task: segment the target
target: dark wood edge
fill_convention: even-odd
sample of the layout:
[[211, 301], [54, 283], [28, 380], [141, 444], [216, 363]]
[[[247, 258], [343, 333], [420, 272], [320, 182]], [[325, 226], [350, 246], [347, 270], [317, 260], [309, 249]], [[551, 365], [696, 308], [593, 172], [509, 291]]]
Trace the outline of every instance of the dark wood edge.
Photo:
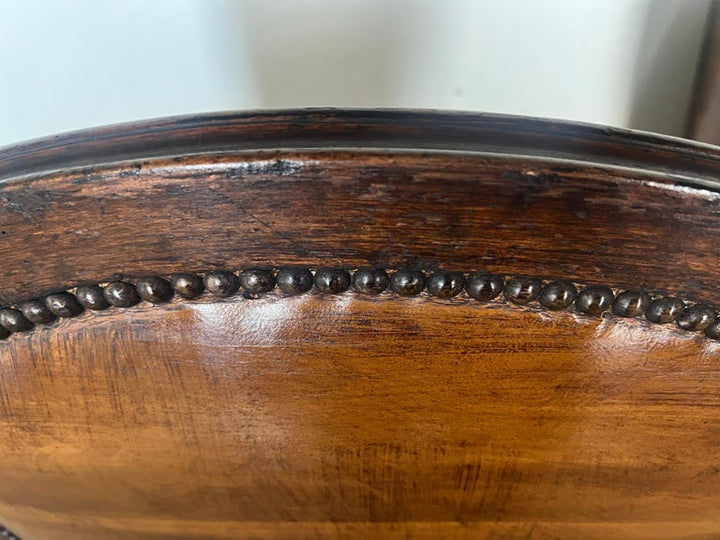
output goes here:
[[[0, 296], [5, 307], [89, 281], [108, 281], [117, 273], [170, 275], [185, 269], [206, 270], [237, 268], [251, 261], [264, 261], [274, 266], [336, 264], [352, 267], [367, 264], [397, 268], [414, 264], [437, 264], [459, 271], [475, 265], [509, 271], [611, 283], [618, 286], [655, 285], [664, 292], [687, 291], [705, 301], [715, 302], [716, 267], [713, 248], [717, 193], [691, 191], [681, 184], [706, 183], [715, 190], [720, 186], [720, 155], [717, 149], [676, 139], [593, 126], [507, 116], [441, 112], [308, 110], [206, 115], [160, 120], [75, 133], [16, 146], [0, 152], [0, 176], [4, 175], [4, 255], [8, 271]], [[555, 242], [539, 254], [543, 260], [524, 257], [517, 245], [504, 251], [504, 236], [484, 243], [457, 218], [453, 222], [469, 242], [446, 238], [448, 227], [431, 226], [426, 230], [433, 235], [432, 253], [412, 235], [392, 236], [396, 222], [367, 205], [367, 215], [354, 215], [352, 226], [373, 232], [365, 238], [345, 237], [355, 200], [354, 185], [369, 176], [385, 183], [387, 171], [394, 173], [433, 171], [432, 186], [443, 187], [446, 177], [459, 171], [453, 201], [461, 201], [471, 188], [476, 198], [473, 215], [488, 204], [481, 185], [492, 180], [501, 210], [517, 204], [556, 204], [551, 186], [560, 185], [559, 223], [573, 223], [575, 235]], [[648, 223], [638, 217], [629, 230], [603, 218], [627, 203], [627, 195], [643, 212], [645, 201], [654, 212], [651, 230], [661, 229], [666, 236], [638, 235]], [[327, 239], [327, 246], [298, 249], [292, 221], [296, 195], [315, 219], [309, 237]], [[308, 191], [285, 189], [282, 201], [268, 187], [293, 183], [293, 164], [287, 158], [299, 160]], [[525, 244], [544, 230], [532, 227], [537, 214], [513, 234]], [[191, 236], [179, 218], [201, 222], [204, 234]], [[587, 199], [605, 209], [588, 219], [583, 205]], [[92, 238], [73, 231], [75, 218], [97, 234]], [[659, 213], [682, 198], [678, 219]], [[647, 259], [648, 250], [664, 248], [670, 236], [673, 242], [663, 256]], [[205, 190], [208, 176], [220, 180], [221, 190]], [[243, 233], [243, 250], [224, 239]], [[600, 227], [608, 236], [600, 246], [592, 242]], [[327, 199], [333, 203], [333, 220], [325, 219]], [[582, 166], [569, 168], [559, 160], [581, 161]], [[285, 228], [272, 224], [275, 209]], [[164, 212], [169, 201], [176, 205], [174, 214]], [[126, 219], [139, 221], [138, 230], [128, 234], [133, 227]], [[496, 219], [505, 221], [513, 217], [502, 211]], [[336, 192], [327, 178], [336, 178]], [[635, 216], [633, 206], [623, 216]], [[551, 251], [561, 256], [545, 259]], [[587, 255], [598, 261], [587, 265]], [[421, 232], [426, 224], [414, 222]]]
[[720, 149], [686, 140], [647, 133], [571, 122], [481, 113], [397, 110], [363, 110], [305, 109], [303, 110], [220, 113], [175, 117], [74, 132], [10, 146], [0, 150], [0, 181], [76, 168], [91, 167], [137, 160], [219, 152], [256, 151], [279, 149], [362, 149], [479, 152], [554, 158], [604, 166], [613, 165], [672, 175], [682, 182], [718, 188], [720, 175]]

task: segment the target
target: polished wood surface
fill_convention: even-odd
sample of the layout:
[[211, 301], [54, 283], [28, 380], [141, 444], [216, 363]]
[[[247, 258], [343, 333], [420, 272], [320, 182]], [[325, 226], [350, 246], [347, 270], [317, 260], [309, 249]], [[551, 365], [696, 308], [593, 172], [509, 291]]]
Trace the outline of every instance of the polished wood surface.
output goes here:
[[175, 537], [179, 538], [296, 537], [363, 534], [476, 537], [479, 533], [508, 535], [673, 538], [717, 531], [720, 517], [718, 406], [718, 345], [633, 321], [588, 320], [569, 313], [549, 316], [525, 308], [419, 298], [402, 299], [272, 295], [263, 299], [140, 307], [124, 312], [90, 313], [9, 342], [2, 353], [8, 374], [3, 378], [2, 417], [16, 423], [5, 428], [1, 513], [11, 523], [25, 523], [29, 538]]
[[[323, 294], [299, 287], [299, 276], [264, 294], [212, 294], [89, 311], [13, 334], [0, 343], [0, 522], [24, 539], [217, 538], [711, 538], [720, 534], [719, 342], [697, 331], [616, 315], [606, 306], [601, 317], [582, 314], [582, 303], [554, 312], [534, 300], [519, 306], [512, 291], [483, 303], [463, 292], [446, 300], [430, 286], [410, 298], [392, 292]], [[312, 111], [181, 119], [68, 136], [8, 149], [0, 159], [0, 245], [5, 273], [0, 295], [5, 307], [65, 289], [81, 298], [76, 286], [157, 275], [252, 268], [327, 268], [446, 269], [466, 273], [478, 269], [573, 283], [581, 290], [645, 290], [654, 298], [668, 296], [717, 305], [720, 157], [717, 149], [674, 140], [576, 125], [492, 116], [389, 112]], [[139, 295], [161, 294], [158, 282], [140, 281]]]
[[720, 154], [716, 148], [607, 128], [499, 116], [359, 111], [349, 113], [312, 112], [220, 115], [93, 131], [10, 148], [0, 157], [0, 178], [6, 179], [0, 194], [0, 253], [6, 270], [0, 301], [9, 303], [85, 281], [107, 280], [118, 273], [136, 275], [241, 267], [249, 264], [339, 266], [424, 264], [463, 269], [479, 266], [508, 273], [528, 273], [623, 286], [643, 286], [690, 293], [713, 302], [719, 273], [713, 247], [719, 232], [716, 179], [720, 177]]

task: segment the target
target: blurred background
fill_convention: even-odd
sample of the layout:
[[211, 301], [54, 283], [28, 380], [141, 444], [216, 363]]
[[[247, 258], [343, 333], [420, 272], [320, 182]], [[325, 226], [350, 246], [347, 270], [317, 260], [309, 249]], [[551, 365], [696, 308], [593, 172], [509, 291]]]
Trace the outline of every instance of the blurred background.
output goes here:
[[642, 129], [681, 136], [686, 134], [710, 10], [707, 0], [125, 0], [0, 0], [0, 145], [74, 129], [162, 116], [221, 110], [316, 106], [433, 108], [481, 111], [548, 117]]

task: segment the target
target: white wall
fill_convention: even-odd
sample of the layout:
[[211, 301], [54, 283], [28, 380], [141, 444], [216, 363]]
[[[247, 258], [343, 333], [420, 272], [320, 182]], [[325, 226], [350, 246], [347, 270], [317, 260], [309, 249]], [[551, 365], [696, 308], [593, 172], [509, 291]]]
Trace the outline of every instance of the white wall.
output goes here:
[[411, 107], [475, 110], [562, 118], [681, 134], [709, 0], [124, 0], [0, 0], [0, 145], [72, 129], [159, 116], [215, 110], [315, 106]]

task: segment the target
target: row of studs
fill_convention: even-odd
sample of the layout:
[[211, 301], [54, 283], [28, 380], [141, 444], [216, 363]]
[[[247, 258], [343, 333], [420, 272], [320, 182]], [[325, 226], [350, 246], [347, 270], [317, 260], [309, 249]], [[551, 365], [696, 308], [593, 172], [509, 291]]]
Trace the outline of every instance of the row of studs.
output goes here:
[[17, 536], [15, 535], [4, 527], [0, 525], [0, 538], [8, 540], [22, 540]]
[[513, 277], [506, 280], [503, 275], [477, 271], [467, 274], [459, 272], [437, 271], [429, 275], [418, 269], [404, 269], [389, 273], [385, 270], [376, 268], [360, 269], [353, 272], [337, 268], [312, 271], [306, 268], [282, 268], [278, 270], [247, 269], [238, 273], [221, 270], [208, 272], [202, 276], [194, 273], [177, 274], [170, 280], [157, 276], [139, 278], [135, 284], [125, 281], [114, 281], [104, 285], [79, 286], [72, 292], [62, 292], [24, 302], [14, 307], [0, 309], [0, 339], [5, 339], [12, 333], [31, 330], [36, 324], [47, 324], [61, 318], [77, 316], [85, 310], [102, 310], [112, 307], [131, 307], [143, 300], [156, 304], [170, 301], [175, 294], [186, 299], [195, 299], [206, 291], [218, 297], [228, 297], [240, 292], [247, 298], [256, 298], [277, 288], [285, 294], [296, 295], [313, 290], [326, 294], [339, 294], [351, 289], [360, 294], [376, 295], [388, 289], [401, 296], [414, 296], [424, 292], [439, 298], [452, 298], [465, 291], [468, 296], [484, 303], [503, 295], [509, 302], [522, 305], [537, 301], [544, 308], [554, 311], [572, 309], [585, 315], [599, 316], [608, 311], [620, 317], [645, 317], [649, 322], [662, 324], [674, 322], [683, 330], [703, 332], [708, 337], [720, 340], [720, 322], [716, 308], [705, 304], [686, 305], [680, 298], [668, 297], [654, 298], [643, 290], [628, 290], [617, 295], [607, 286], [591, 285], [580, 290], [570, 281], [554, 281], [547, 283], [536, 277]]

